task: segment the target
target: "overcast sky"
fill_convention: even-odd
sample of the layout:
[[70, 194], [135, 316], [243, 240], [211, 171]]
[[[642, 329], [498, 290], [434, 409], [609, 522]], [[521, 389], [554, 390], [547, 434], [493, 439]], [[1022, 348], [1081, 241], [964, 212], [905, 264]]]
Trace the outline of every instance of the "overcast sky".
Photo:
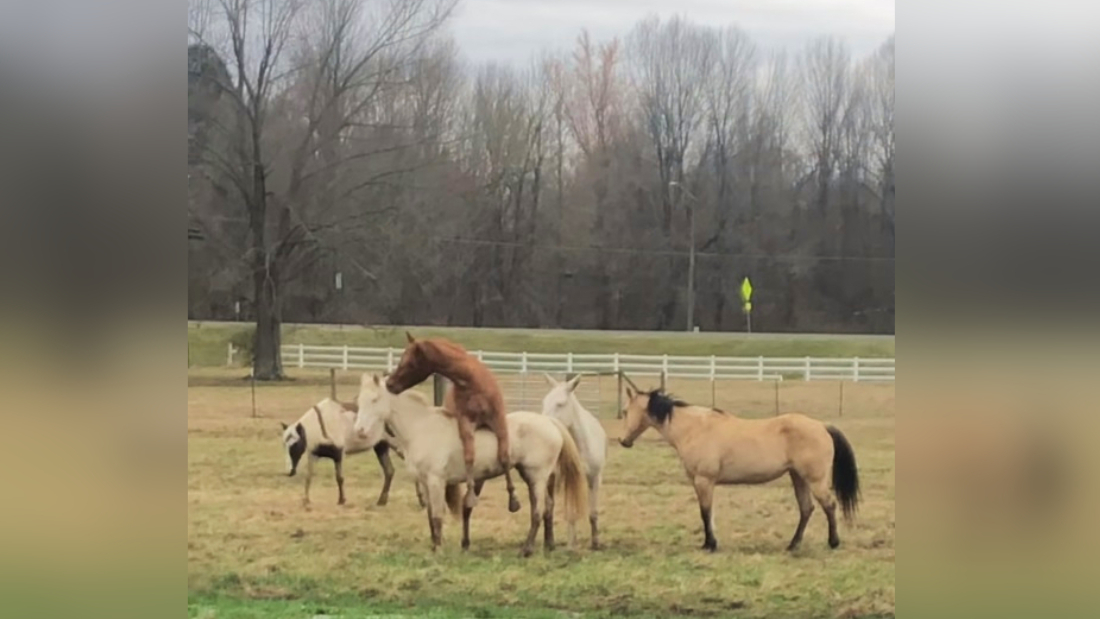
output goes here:
[[848, 42], [854, 55], [859, 56], [871, 52], [894, 31], [895, 0], [461, 0], [452, 30], [466, 57], [475, 62], [489, 61], [526, 63], [539, 51], [571, 48], [582, 28], [587, 28], [597, 41], [625, 35], [637, 21], [653, 13], [666, 18], [678, 13], [696, 23], [716, 26], [735, 23], [748, 32], [761, 48], [796, 48], [814, 37], [827, 34], [841, 37]]

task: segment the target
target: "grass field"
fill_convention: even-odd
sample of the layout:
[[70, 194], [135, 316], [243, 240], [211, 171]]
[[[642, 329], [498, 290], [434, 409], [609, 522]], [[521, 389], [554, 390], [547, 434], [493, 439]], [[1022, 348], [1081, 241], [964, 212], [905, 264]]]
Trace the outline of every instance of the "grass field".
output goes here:
[[[842, 419], [837, 417], [837, 384], [790, 382], [782, 383], [782, 409], [802, 411], [841, 427], [855, 447], [863, 486], [863, 503], [854, 528], [841, 527], [842, 547], [828, 550], [823, 512], [816, 510], [801, 549], [792, 556], [783, 550], [798, 520], [790, 482], [781, 480], [762, 486], [719, 488], [714, 501], [719, 552], [711, 556], [698, 549], [703, 539], [696, 500], [674, 452], [651, 431], [630, 450], [611, 444], [601, 499], [602, 551], [560, 549], [524, 560], [516, 556], [528, 523], [526, 494], [522, 513], [508, 514], [502, 480], [488, 483], [471, 525], [472, 549], [466, 554], [459, 550], [460, 522], [446, 520], [443, 551], [431, 553], [425, 513], [418, 509], [411, 478], [400, 463], [388, 507], [373, 506], [382, 480], [373, 454], [355, 455], [345, 467], [350, 506], [338, 507], [330, 463], [322, 461], [312, 490], [313, 510], [306, 513], [300, 505], [302, 478], [286, 478], [277, 421], [292, 422], [328, 392], [324, 374], [308, 374], [289, 384], [256, 386], [257, 418], [252, 418], [251, 393], [239, 370], [205, 369], [190, 372], [188, 396], [188, 568], [189, 616], [209, 618], [294, 617], [592, 617], [626, 616], [789, 617], [877, 617], [894, 615], [894, 385], [846, 384]], [[717, 405], [743, 416], [769, 415], [774, 409], [774, 385], [732, 381], [718, 386]], [[672, 386], [683, 398], [710, 402], [710, 384], [683, 381]], [[342, 376], [339, 396], [352, 398], [355, 376]], [[620, 421], [604, 419], [612, 443], [621, 433]], [[557, 535], [563, 542], [566, 529], [559, 513]]]
[[[545, 329], [478, 329], [451, 327], [407, 327], [415, 334], [422, 337], [443, 336], [456, 340], [470, 350], [596, 353], [611, 352], [647, 354], [743, 356], [894, 357], [894, 337], [849, 335], [827, 336], [772, 334], [710, 333], [687, 334], [676, 332], [655, 333], [651, 332], [578, 331]], [[338, 328], [321, 326], [283, 325], [283, 344], [347, 345], [369, 347], [405, 346], [405, 327], [355, 327]], [[250, 325], [227, 323], [191, 323], [188, 328], [189, 366], [205, 367], [222, 366], [226, 363], [227, 344], [232, 341], [239, 346], [247, 344], [251, 329]]]

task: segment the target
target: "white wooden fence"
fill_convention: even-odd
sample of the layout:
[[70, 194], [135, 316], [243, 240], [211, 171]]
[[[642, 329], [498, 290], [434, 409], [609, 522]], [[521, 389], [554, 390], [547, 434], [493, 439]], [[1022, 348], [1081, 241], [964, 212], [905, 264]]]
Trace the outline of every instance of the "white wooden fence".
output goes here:
[[[493, 371], [500, 374], [526, 374], [543, 372], [560, 375], [583, 373], [616, 373], [621, 371], [631, 376], [664, 376], [668, 378], [689, 378], [709, 380], [808, 380], [895, 381], [895, 358], [762, 357], [738, 357], [608, 354], [548, 353], [471, 351]], [[283, 346], [281, 350], [284, 366], [302, 368], [328, 368], [389, 371], [395, 368], [403, 349], [295, 344]], [[230, 344], [229, 359], [232, 364], [235, 352]]]

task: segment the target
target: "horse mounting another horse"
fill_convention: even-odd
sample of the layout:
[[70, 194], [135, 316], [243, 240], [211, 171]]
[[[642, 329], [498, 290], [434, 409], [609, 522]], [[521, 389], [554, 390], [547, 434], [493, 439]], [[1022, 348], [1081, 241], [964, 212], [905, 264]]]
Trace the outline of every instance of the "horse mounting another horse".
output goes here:
[[[386, 506], [395, 470], [389, 455], [392, 445], [384, 439], [367, 440], [353, 431], [358, 407], [353, 403], [342, 403], [326, 397], [306, 412], [292, 426], [282, 422], [282, 442], [287, 454], [288, 476], [294, 476], [303, 455], [307, 455], [303, 505], [310, 506], [309, 492], [316, 462], [320, 457], [333, 460], [339, 495], [338, 505], [347, 504], [344, 489], [343, 457], [373, 449], [383, 470], [384, 484], [376, 505]], [[417, 491], [421, 506], [425, 505], [420, 487]]]
[[[473, 432], [478, 455], [472, 463], [466, 460], [467, 451], [453, 418], [440, 408], [431, 406], [423, 395], [410, 391], [395, 396], [385, 387], [379, 376], [363, 374], [361, 382], [355, 431], [368, 440], [378, 440], [386, 426], [392, 428], [395, 442], [404, 449], [406, 463], [425, 490], [433, 551], [441, 545], [443, 512], [448, 508], [455, 516], [461, 506], [457, 487], [464, 482], [472, 484], [466, 491], [478, 493], [483, 482], [505, 472], [496, 455], [498, 443], [494, 433], [482, 430]], [[519, 411], [506, 417], [506, 430], [510, 439], [510, 459], [528, 486], [531, 512], [530, 529], [521, 550], [522, 557], [531, 555], [540, 524], [544, 523], [545, 549], [553, 550], [553, 516], [556, 485], [564, 495], [566, 518], [573, 530], [576, 520], [587, 508], [587, 489], [584, 463], [569, 430], [559, 421], [540, 414]], [[469, 525], [473, 507], [467, 504], [462, 508], [463, 528], [462, 549], [469, 548]]]
[[395, 396], [423, 382], [435, 372], [451, 380], [452, 388], [447, 391], [443, 408], [458, 419], [458, 431], [463, 449], [467, 487], [465, 502], [466, 508], [473, 508], [477, 502], [474, 479], [475, 446], [474, 433], [478, 428], [487, 428], [497, 437], [497, 460], [503, 469], [509, 498], [509, 511], [516, 513], [520, 508], [511, 474], [511, 463], [505, 404], [499, 384], [487, 367], [455, 342], [440, 338], [417, 340], [406, 331], [408, 344], [396, 369], [387, 376], [385, 383], [386, 389]]
[[[655, 428], [675, 449], [696, 492], [704, 528], [704, 549], [712, 552], [718, 549], [713, 527], [712, 498], [714, 485], [767, 483], [787, 473], [792, 481], [800, 513], [799, 523], [787, 549], [791, 552], [799, 546], [816, 499], [825, 512], [828, 522], [828, 546], [835, 549], [839, 544], [835, 513], [838, 498], [846, 521], [852, 522], [859, 500], [859, 481], [854, 453], [845, 436], [834, 427], [800, 414], [788, 414], [766, 419], [745, 419], [708, 407], [695, 406], [673, 398], [660, 389], [644, 392], [628, 385], [625, 411], [625, 434], [619, 443], [628, 449], [648, 428]], [[830, 490], [830, 472], [835, 498]]]

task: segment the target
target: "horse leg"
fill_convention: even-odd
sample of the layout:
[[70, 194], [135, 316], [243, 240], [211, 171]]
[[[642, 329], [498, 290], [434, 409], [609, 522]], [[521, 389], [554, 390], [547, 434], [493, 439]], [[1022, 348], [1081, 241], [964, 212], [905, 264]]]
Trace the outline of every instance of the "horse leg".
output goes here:
[[343, 459], [342, 457], [342, 453], [337, 453], [333, 459], [334, 465], [336, 482], [337, 482], [339, 496], [338, 501], [338, 505], [346, 505], [346, 499], [344, 491], [344, 480], [342, 468]]
[[415, 487], [420, 508], [423, 509], [427, 507], [426, 490], [422, 482], [418, 478], [415, 483]]
[[[462, 549], [467, 550], [470, 544], [469, 533], [469, 525], [472, 514], [473, 508], [469, 507], [463, 506], [463, 528]], [[478, 480], [474, 486], [474, 494], [479, 497], [484, 481], [482, 480]]]
[[443, 515], [446, 511], [445, 496], [445, 485], [442, 479], [430, 478], [424, 481], [428, 505], [427, 509], [433, 548], [433, 552], [437, 551], [442, 542], [442, 525]]
[[839, 546], [840, 542], [837, 530], [836, 509], [836, 502], [827, 482], [824, 477], [810, 484], [810, 489], [814, 497], [824, 510], [828, 523], [829, 536], [828, 541], [829, 547], [834, 549]]
[[466, 471], [466, 487], [467, 489], [464, 501], [465, 508], [472, 508], [476, 506], [479, 499], [473, 490], [476, 483], [474, 479], [473, 472], [475, 457], [474, 435], [475, 425], [463, 416], [459, 415], [457, 421], [459, 435], [462, 443], [464, 460]]
[[309, 493], [312, 479], [314, 472], [314, 468], [317, 457], [311, 454], [307, 456], [306, 471], [304, 486], [303, 506], [308, 510], [310, 507], [310, 502]]
[[509, 435], [505, 417], [501, 416], [485, 424], [496, 434], [498, 445], [498, 461], [503, 470], [509, 499], [509, 511], [514, 514], [520, 510], [521, 506], [515, 494], [515, 488], [511, 474], [512, 466], [510, 455]]
[[385, 443], [379, 443], [374, 447], [374, 451], [383, 470], [384, 476], [384, 484], [381, 493], [377, 502], [377, 506], [385, 506], [387, 503], [392, 481], [395, 471], [389, 455], [389, 446]]
[[543, 513], [544, 547], [546, 551], [554, 551], [555, 545], [553, 527], [553, 523], [555, 504], [555, 496], [554, 498], [556, 479], [553, 473], [547, 483]]
[[717, 543], [713, 532], [712, 511], [712, 502], [714, 485], [714, 481], [702, 476], [698, 475], [693, 478], [693, 484], [696, 492], [700, 507], [701, 516], [703, 521], [705, 538], [702, 549], [712, 552], [717, 551]]
[[528, 486], [531, 513], [530, 522], [530, 528], [526, 539], [520, 554], [521, 557], [529, 557], [533, 552], [533, 546], [542, 518], [542, 514], [540, 510], [541, 503], [538, 496], [545, 494], [545, 489], [546, 479], [536, 480], [529, 475], [522, 475]]
[[799, 522], [793, 537], [788, 545], [787, 550], [792, 551], [796, 549], [801, 543], [806, 526], [814, 510], [813, 501], [813, 497], [808, 483], [796, 472], [792, 470], [790, 474], [799, 508], [800, 517]]
[[601, 549], [598, 532], [598, 495], [602, 479], [602, 474], [598, 473], [589, 477], [588, 481], [589, 485], [589, 517], [591, 532], [591, 550], [597, 550]]

